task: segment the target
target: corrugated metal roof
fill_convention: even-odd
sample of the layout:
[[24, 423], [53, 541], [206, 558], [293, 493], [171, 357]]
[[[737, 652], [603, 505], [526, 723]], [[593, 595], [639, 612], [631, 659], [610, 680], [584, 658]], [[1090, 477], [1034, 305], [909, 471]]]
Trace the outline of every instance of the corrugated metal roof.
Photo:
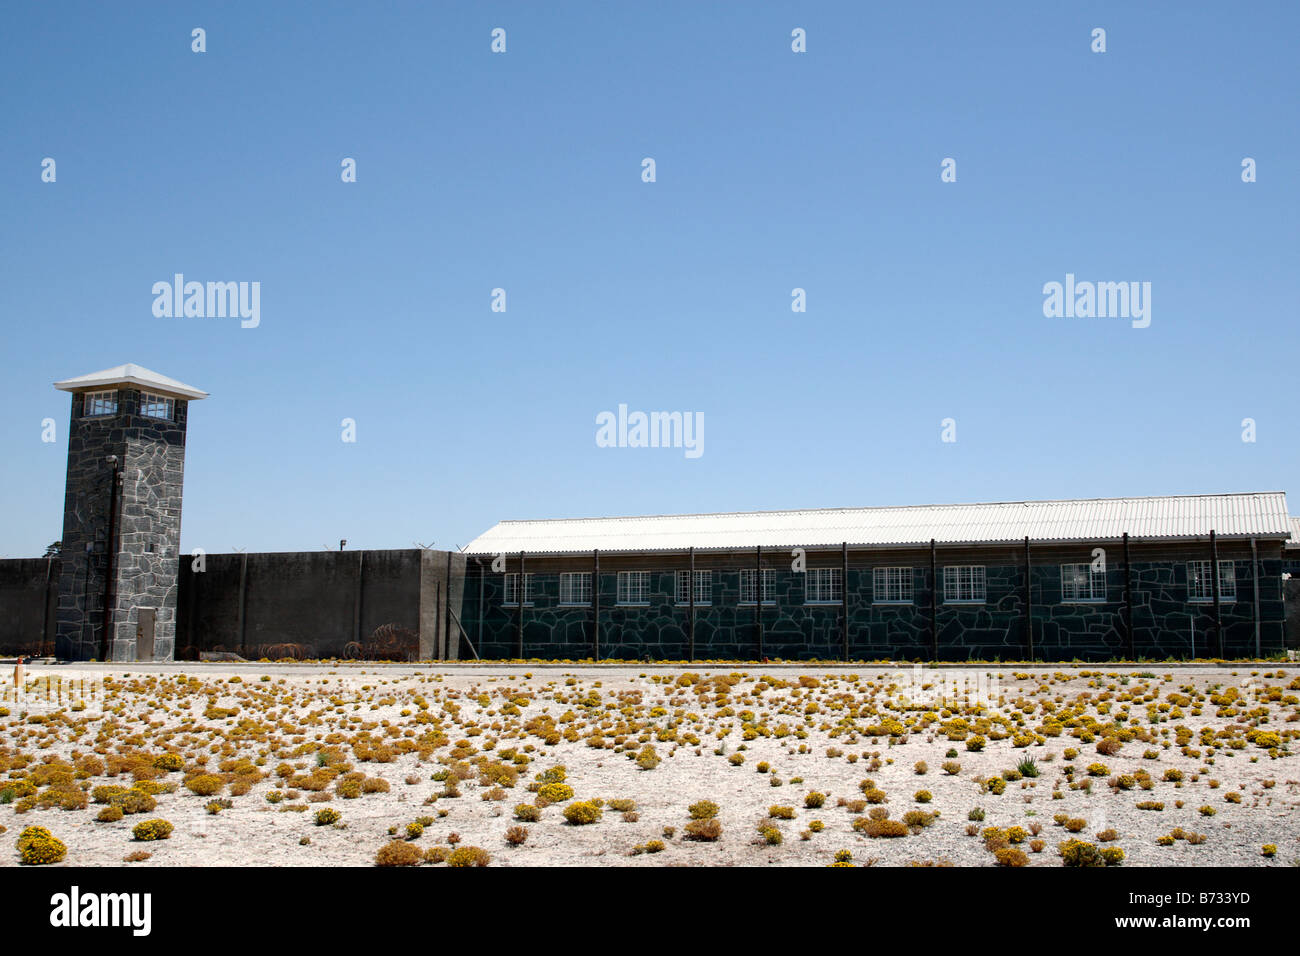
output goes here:
[[615, 552], [700, 550], [769, 547], [877, 546], [927, 545], [932, 538], [942, 544], [989, 544], [1021, 541], [1027, 536], [1035, 542], [1116, 540], [1126, 532], [1135, 539], [1206, 538], [1212, 529], [1220, 536], [1285, 538], [1294, 532], [1283, 492], [1017, 502], [576, 519], [503, 521], [470, 543], [467, 554]]
[[1296, 548], [1300, 548], [1300, 518], [1290, 516], [1289, 521], [1291, 528], [1291, 537], [1287, 543], [1287, 547]]

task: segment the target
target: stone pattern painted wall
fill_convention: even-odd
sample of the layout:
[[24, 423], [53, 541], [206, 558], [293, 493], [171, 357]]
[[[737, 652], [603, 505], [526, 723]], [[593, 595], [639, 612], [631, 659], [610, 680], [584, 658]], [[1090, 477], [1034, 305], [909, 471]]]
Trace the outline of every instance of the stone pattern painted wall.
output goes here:
[[124, 387], [118, 390], [118, 407], [115, 415], [87, 418], [82, 415], [84, 395], [74, 394], [72, 399], [57, 626], [56, 653], [66, 659], [101, 658], [111, 486], [113, 470], [105, 457], [116, 454], [121, 468], [121, 493], [117, 553], [113, 556], [115, 625], [109, 644], [111, 660], [136, 660], [136, 631], [139, 607], [156, 609], [154, 660], [171, 660], [175, 642], [176, 582], [180, 531], [187, 401], [175, 400], [170, 421], [139, 415], [140, 391]]
[[[841, 605], [805, 605], [803, 575], [776, 570], [776, 604], [763, 606], [761, 631], [755, 620], [754, 605], [739, 605], [740, 573], [713, 571], [713, 603], [696, 607], [695, 659], [840, 659], [843, 655]], [[467, 572], [462, 619], [479, 655], [487, 659], [523, 657], [589, 659], [594, 653], [592, 607], [559, 604], [559, 574], [534, 574], [533, 603], [523, 609], [523, 654], [518, 653], [519, 608], [503, 605], [503, 574], [480, 573], [472, 564]], [[1124, 568], [1114, 564], [1107, 570], [1107, 602], [1061, 603], [1060, 565], [1033, 566], [1031, 578], [1034, 659], [1048, 660], [1099, 660], [1130, 656], [1124, 620]], [[1134, 649], [1137, 658], [1218, 656], [1218, 644], [1209, 638], [1215, 617], [1212, 602], [1188, 602], [1186, 562], [1133, 563]], [[977, 604], [938, 604], [938, 660], [1025, 659], [1030, 652], [1024, 620], [1024, 566], [986, 566], [986, 602]], [[653, 572], [647, 606], [618, 607], [616, 572], [602, 571], [600, 578], [600, 659], [688, 659], [689, 653], [688, 608], [675, 602], [675, 571]], [[930, 617], [930, 569], [913, 568], [914, 598], [910, 604], [873, 604], [871, 568], [849, 568], [849, 659], [935, 659]], [[1236, 562], [1237, 600], [1221, 602], [1225, 656], [1252, 656], [1255, 645], [1253, 590], [1250, 561]], [[1274, 655], [1284, 648], [1281, 561], [1260, 559], [1261, 652]]]

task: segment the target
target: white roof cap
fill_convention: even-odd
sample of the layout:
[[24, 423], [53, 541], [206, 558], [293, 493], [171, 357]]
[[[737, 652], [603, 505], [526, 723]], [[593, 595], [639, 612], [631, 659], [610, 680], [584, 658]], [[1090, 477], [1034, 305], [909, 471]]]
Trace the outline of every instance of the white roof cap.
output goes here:
[[128, 363], [124, 365], [53, 383], [56, 389], [71, 392], [87, 391], [106, 386], [127, 384], [167, 395], [193, 400], [200, 400], [208, 397], [208, 393], [135, 364]]
[[928, 546], [931, 538], [944, 545], [1007, 544], [1029, 538], [1035, 542], [1090, 542], [1119, 540], [1126, 532], [1136, 540], [1205, 539], [1213, 529], [1220, 538], [1286, 538], [1293, 533], [1284, 492], [915, 506], [501, 522], [470, 543], [465, 552], [478, 555], [506, 553], [555, 553], [667, 551], [777, 547], [878, 546]]

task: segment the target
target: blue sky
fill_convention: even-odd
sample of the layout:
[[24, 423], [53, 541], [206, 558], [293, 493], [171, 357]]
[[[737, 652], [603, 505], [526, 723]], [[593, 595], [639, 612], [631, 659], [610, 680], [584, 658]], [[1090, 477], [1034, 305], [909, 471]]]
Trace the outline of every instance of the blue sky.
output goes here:
[[[1297, 4], [985, 4], [467, 3], [400, 4], [30, 4], [5, 10], [0, 38], [0, 345], [5, 357], [0, 555], [35, 556], [60, 535], [69, 400], [51, 382], [131, 361], [212, 392], [190, 409], [182, 548], [267, 550], [464, 545], [499, 519], [1295, 489], [1298, 205]], [[1082, 280], [1151, 282], [1151, 326], [1138, 330], [1123, 318], [1044, 318], [1042, 286], [1070, 273]], [[154, 317], [152, 285], [179, 272], [196, 281], [260, 281], [262, 320]], [[596, 447], [596, 417], [618, 407], [701, 413], [705, 450]], [[340, 182], [343, 158], [356, 158], [357, 183]], [[1258, 182], [1241, 182], [1242, 158], [1256, 159]], [[192, 28], [206, 29], [207, 53], [191, 52]], [[807, 53], [791, 52], [793, 28], [807, 30]], [[41, 182], [42, 158], [56, 159], [57, 182]], [[490, 311], [492, 289], [506, 289], [507, 312]], [[944, 158], [957, 160], [957, 182], [940, 182]], [[43, 418], [56, 419], [58, 441], [41, 442]], [[341, 441], [341, 419], [356, 419], [356, 443]], [[956, 419], [957, 442], [941, 442], [942, 419]], [[807, 312], [791, 312], [793, 288], [806, 289]], [[1106, 29], [1106, 53], [1090, 50], [1095, 27]], [[642, 158], [655, 159], [657, 181], [642, 182]], [[506, 53], [489, 49], [496, 27], [506, 29]], [[1240, 440], [1246, 417], [1257, 421], [1257, 441]]]

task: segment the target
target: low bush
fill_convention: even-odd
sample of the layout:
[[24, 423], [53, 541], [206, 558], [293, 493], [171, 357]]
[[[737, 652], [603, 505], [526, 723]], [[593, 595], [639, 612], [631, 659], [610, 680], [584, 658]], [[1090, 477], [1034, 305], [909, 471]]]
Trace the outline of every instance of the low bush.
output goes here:
[[450, 853], [446, 861], [449, 867], [463, 868], [468, 867], [485, 867], [489, 865], [491, 858], [487, 851], [475, 846], [458, 847]]
[[419, 864], [423, 858], [419, 849], [412, 844], [401, 840], [394, 840], [385, 845], [377, 852], [376, 865], [388, 867], [393, 866], [414, 866]]
[[133, 827], [132, 832], [135, 839], [139, 841], [151, 841], [168, 839], [173, 831], [173, 825], [168, 821], [161, 819], [151, 819], [140, 822]]

